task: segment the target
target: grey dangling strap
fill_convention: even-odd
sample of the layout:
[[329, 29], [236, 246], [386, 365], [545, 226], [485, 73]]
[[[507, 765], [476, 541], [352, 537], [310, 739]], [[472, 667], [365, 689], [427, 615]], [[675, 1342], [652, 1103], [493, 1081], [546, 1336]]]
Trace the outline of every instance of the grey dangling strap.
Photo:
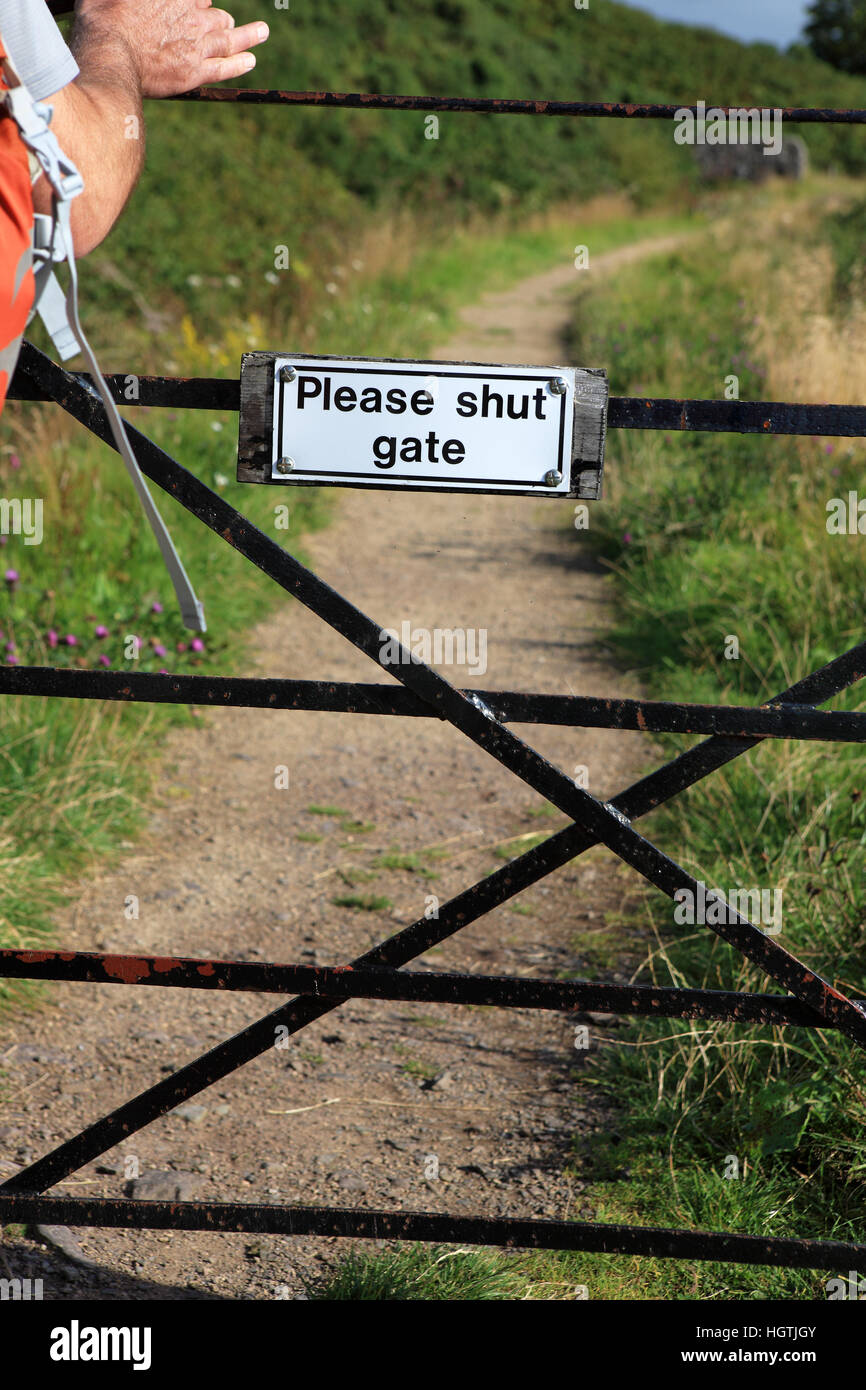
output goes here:
[[70, 204], [54, 199], [57, 224], [69, 265], [70, 285], [66, 301], [69, 318], [103, 403], [115, 443], [128, 472], [157, 542], [179, 603], [184, 627], [197, 632], [206, 632], [204, 608], [195, 593], [167, 529], [151, 496], [129, 442], [124, 425], [81, 325], [78, 304], [78, 281], [70, 225]]
[[52, 291], [50, 265], [55, 258], [52, 245], [48, 247], [47, 267], [43, 267], [39, 288], [48, 293], [49, 327], [63, 357], [73, 356], [72, 331], [85, 357], [104, 407], [115, 444], [125, 465], [157, 542], [178, 600], [184, 625], [195, 632], [206, 632], [204, 610], [194, 591], [166, 527], [152, 498], [131, 447], [124, 425], [80, 323], [78, 303], [78, 282], [70, 220], [70, 201], [83, 190], [83, 181], [77, 168], [63, 153], [49, 125], [50, 109], [42, 104], [34, 103], [7, 58], [4, 65], [9, 86], [5, 99], [7, 110], [18, 126], [22, 139], [38, 160], [52, 189], [55, 230], [62, 242], [57, 252], [64, 253], [69, 265], [70, 284], [65, 309], [73, 329], [64, 336], [56, 280]]

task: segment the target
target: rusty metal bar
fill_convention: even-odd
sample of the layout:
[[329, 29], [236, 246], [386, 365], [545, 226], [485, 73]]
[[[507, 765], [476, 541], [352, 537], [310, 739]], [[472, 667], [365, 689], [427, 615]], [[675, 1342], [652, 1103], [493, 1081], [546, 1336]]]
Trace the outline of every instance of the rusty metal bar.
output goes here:
[[[240, 406], [240, 383], [238, 378], [196, 378], [144, 375], [129, 372], [106, 375], [105, 379], [115, 403], [127, 407], [166, 408], [190, 410], [223, 410], [237, 412]], [[40, 383], [38, 373], [20, 371], [16, 368], [6, 396], [11, 400], [51, 402], [55, 399], [48, 388]], [[93, 387], [92, 374], [81, 372], [72, 374], [83, 383]], [[130, 379], [134, 380], [136, 396], [134, 400], [129, 399]]]
[[[866, 407], [857, 405], [756, 401], [722, 401], [680, 398], [613, 397], [609, 401], [608, 428], [622, 429], [836, 437], [866, 437]], [[143, 376], [133, 373], [118, 373], [106, 378], [116, 403], [130, 407], [239, 411], [240, 388], [238, 379]], [[40, 383], [39, 371], [19, 371], [14, 375], [7, 394], [10, 400], [53, 402], [54, 398], [47, 386]], [[130, 377], [135, 379], [137, 398], [131, 402], [128, 397]], [[92, 386], [92, 379], [88, 373], [74, 373], [75, 379]]]
[[[267, 678], [206, 676], [52, 667], [0, 667], [0, 694], [160, 704], [186, 703], [201, 706], [309, 710], [403, 717], [437, 717], [431, 707], [399, 685]], [[635, 730], [650, 733], [665, 732], [759, 738], [798, 739], [857, 743], [866, 742], [866, 712], [819, 711], [808, 705], [780, 704], [757, 706], [693, 705], [670, 702], [473, 689], [460, 692], [468, 698], [479, 697], [500, 722]]]
[[[203, 87], [168, 99], [181, 101], [399, 111], [447, 112], [456, 114], [521, 115], [533, 116], [672, 120], [684, 110], [700, 115], [696, 104], [612, 102], [586, 102], [543, 99], [524, 99], [359, 93], [216, 87]], [[866, 109], [800, 107], [772, 108], [781, 112], [781, 119], [790, 123], [866, 125]], [[713, 109], [727, 113], [742, 107], [711, 104]]]
[[672, 1018], [731, 1020], [815, 1028], [835, 1027], [795, 999], [778, 995], [689, 988], [623, 985], [577, 980], [550, 980], [519, 977], [317, 966], [180, 957], [84, 952], [59, 949], [23, 949], [0, 948], [0, 978], [9, 978], [283, 994], [306, 993], [343, 1001], [358, 998], [576, 1012], [592, 1012]]
[[171, 1202], [126, 1199], [7, 1195], [0, 1191], [0, 1223], [22, 1222], [109, 1228], [195, 1230], [398, 1240], [519, 1248], [565, 1250], [810, 1269], [847, 1270], [853, 1263], [866, 1262], [866, 1244], [595, 1223], [473, 1216], [459, 1217], [434, 1213], [231, 1202]]
[[658, 398], [611, 397], [609, 404], [608, 428], [774, 435], [866, 437], [866, 407], [860, 405], [757, 401], [722, 401], [681, 398], [668, 399]]

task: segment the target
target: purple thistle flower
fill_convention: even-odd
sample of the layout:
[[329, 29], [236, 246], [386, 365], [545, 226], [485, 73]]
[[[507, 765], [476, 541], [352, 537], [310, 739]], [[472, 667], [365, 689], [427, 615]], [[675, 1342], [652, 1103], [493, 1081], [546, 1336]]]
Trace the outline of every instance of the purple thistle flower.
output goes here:
[[52, 649], [56, 648], [58, 644], [58, 635], [56, 631], [52, 629], [47, 634], [47, 639], [49, 647]]
[[628, 545], [632, 543], [632, 537], [630, 532], [627, 531], [623, 533], [622, 540], [623, 544]]
[[191, 641], [190, 646], [191, 650], [195, 652], [204, 652], [204, 644], [200, 638], [195, 638]]
[[155, 656], [164, 657], [168, 654], [165, 646], [160, 643], [156, 643], [153, 648]]
[[110, 666], [110, 659], [105, 653], [101, 653], [97, 658], [97, 663], [106, 667]]
[[163, 612], [163, 605], [158, 601], [154, 601], [151, 607], [151, 612], [158, 614]]
[[14, 587], [19, 581], [19, 575], [17, 571], [11, 568], [6, 571], [4, 577], [6, 582], [10, 587]]
[[184, 642], [178, 642], [176, 645], [176, 650], [179, 652], [185, 652], [187, 649], [187, 644]]
[[64, 639], [66, 645], [71, 647], [77, 645], [77, 637], [72, 634], [68, 634]]
[[95, 637], [99, 639], [103, 639], [109, 635], [109, 629], [104, 625], [100, 624], [95, 629]]
[[12, 654], [7, 657], [7, 663], [5, 664], [13, 666], [19, 664], [17, 655]]

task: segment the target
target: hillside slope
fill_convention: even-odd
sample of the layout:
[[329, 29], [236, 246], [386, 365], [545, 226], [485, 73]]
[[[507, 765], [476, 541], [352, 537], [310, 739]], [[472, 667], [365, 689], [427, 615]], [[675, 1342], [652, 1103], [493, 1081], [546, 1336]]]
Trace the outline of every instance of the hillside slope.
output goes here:
[[[434, 140], [424, 113], [237, 107], [150, 102], [147, 170], [127, 214], [85, 275], [89, 294], [110, 312], [125, 297], [95, 269], [109, 258], [149, 299], [189, 308], [196, 323], [210, 329], [238, 311], [289, 314], [302, 308], [313, 286], [333, 277], [328, 267], [356, 256], [361, 236], [397, 209], [443, 232], [473, 211], [527, 210], [625, 188], [642, 203], [669, 195], [695, 178], [690, 151], [676, 146], [668, 122], [442, 114]], [[706, 30], [663, 22], [610, 0], [595, 0], [587, 11], [535, 0], [353, 0], [278, 10], [261, 0], [239, 0], [233, 9], [239, 21], [264, 16], [272, 34], [246, 84], [259, 87], [570, 99], [866, 106], [866, 80], [839, 74], [804, 51], [784, 56], [766, 44], [745, 45]], [[866, 173], [866, 144], [859, 129], [804, 127], [815, 164]], [[288, 245], [295, 274], [281, 276], [278, 290], [267, 280], [278, 245]]]

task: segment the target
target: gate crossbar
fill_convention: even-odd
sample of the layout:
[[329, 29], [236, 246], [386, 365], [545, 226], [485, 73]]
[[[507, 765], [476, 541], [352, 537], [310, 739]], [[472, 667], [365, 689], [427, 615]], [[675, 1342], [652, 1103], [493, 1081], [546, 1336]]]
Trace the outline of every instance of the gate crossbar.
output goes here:
[[[394, 685], [368, 683], [103, 671], [49, 667], [0, 667], [0, 693], [135, 703], [186, 703], [205, 706], [306, 710], [409, 717], [442, 717], [411, 691]], [[756, 707], [693, 704], [657, 701], [474, 689], [460, 691], [468, 699], [476, 698], [493, 711], [499, 723], [522, 723], [675, 733], [859, 743], [866, 742], [866, 711], [819, 711], [808, 705], [785, 701]]]

